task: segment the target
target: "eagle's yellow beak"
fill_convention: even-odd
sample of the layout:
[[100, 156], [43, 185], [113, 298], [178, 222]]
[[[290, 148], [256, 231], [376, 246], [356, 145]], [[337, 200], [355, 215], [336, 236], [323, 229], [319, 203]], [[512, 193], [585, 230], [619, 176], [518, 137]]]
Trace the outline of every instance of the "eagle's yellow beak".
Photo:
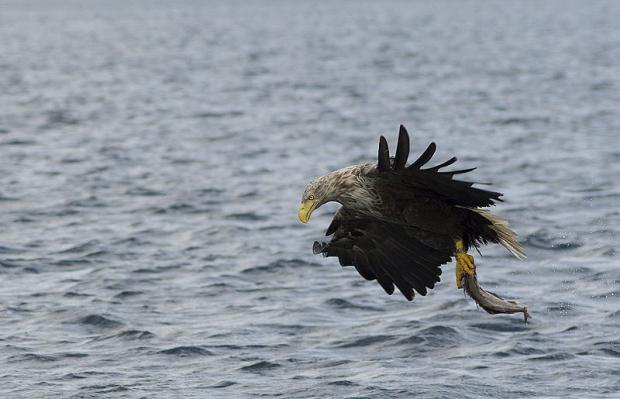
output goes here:
[[316, 206], [317, 202], [316, 200], [309, 200], [302, 202], [299, 207], [298, 214], [299, 220], [303, 223], [308, 223], [309, 220], [312, 213]]

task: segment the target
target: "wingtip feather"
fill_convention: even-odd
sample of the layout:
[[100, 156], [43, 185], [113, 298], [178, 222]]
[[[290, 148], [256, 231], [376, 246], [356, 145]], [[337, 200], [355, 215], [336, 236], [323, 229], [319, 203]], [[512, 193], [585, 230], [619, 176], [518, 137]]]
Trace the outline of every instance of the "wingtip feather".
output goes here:
[[396, 153], [394, 161], [394, 169], [401, 169], [405, 168], [409, 153], [410, 147], [410, 141], [408, 133], [404, 126], [400, 125], [398, 142], [397, 147]]
[[378, 160], [378, 169], [381, 171], [385, 171], [390, 169], [389, 149], [387, 141], [383, 135], [379, 139]]

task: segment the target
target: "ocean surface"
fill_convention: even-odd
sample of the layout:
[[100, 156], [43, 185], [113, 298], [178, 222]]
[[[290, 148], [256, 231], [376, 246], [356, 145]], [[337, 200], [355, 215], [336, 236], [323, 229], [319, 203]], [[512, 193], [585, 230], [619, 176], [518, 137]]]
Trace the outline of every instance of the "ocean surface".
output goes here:
[[[620, 1], [548, 1], [330, 2], [272, 1], [0, 1], [0, 398], [273, 398], [620, 398], [620, 76]], [[349, 164], [375, 161], [379, 134], [385, 134], [394, 147], [400, 123], [412, 134], [412, 153], [421, 153], [430, 141], [438, 143], [437, 163], [456, 154], [462, 167], [480, 167], [470, 177], [506, 194], [495, 211], [509, 219], [530, 257], [521, 262], [496, 245], [475, 256], [482, 286], [528, 305], [533, 319], [525, 325], [520, 315], [489, 316], [455, 288], [453, 264], [445, 265], [441, 283], [428, 295], [408, 302], [398, 293], [388, 297], [377, 283], [364, 281], [352, 268], [341, 268], [336, 259], [312, 255], [312, 241], [321, 239], [337, 205], [321, 207], [308, 226], [298, 222], [296, 209], [305, 185], [314, 177]]]

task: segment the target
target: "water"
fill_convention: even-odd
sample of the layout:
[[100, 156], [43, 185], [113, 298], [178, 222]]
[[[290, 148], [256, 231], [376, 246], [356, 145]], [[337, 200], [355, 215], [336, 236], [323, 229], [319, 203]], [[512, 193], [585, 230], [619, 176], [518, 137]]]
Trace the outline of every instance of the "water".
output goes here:
[[[0, 4], [0, 348], [2, 397], [286, 397], [426, 398], [537, 397], [611, 398], [620, 396], [620, 266], [617, 255], [620, 219], [620, 117], [620, 4], [616, 2], [317, 2], [61, 2], [5, 1]], [[486, 247], [477, 262], [483, 286], [529, 305], [533, 318], [526, 326], [519, 316], [488, 316], [454, 287], [453, 265], [445, 265], [443, 280], [429, 295], [409, 303], [401, 295], [386, 296], [379, 285], [310, 252], [314, 240], [322, 237], [336, 206], [321, 208], [307, 227], [296, 220], [296, 208], [305, 184], [313, 177], [347, 165], [375, 159], [378, 135], [383, 132], [394, 144], [400, 122], [413, 134], [413, 152], [420, 153], [432, 139], [438, 143], [438, 161], [457, 154], [462, 167], [480, 166], [473, 176], [507, 195], [498, 210], [520, 235], [530, 258], [522, 263], [500, 248]]]

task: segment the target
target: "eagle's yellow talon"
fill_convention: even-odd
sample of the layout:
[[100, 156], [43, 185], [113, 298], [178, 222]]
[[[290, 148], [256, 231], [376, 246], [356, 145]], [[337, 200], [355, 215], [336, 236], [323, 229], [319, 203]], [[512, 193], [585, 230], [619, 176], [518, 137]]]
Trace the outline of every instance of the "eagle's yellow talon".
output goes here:
[[456, 283], [457, 289], [461, 289], [463, 286], [463, 274], [461, 270], [460, 271], [458, 265], [456, 268]]
[[465, 253], [457, 253], [456, 258], [457, 256], [457, 265], [459, 265], [464, 272], [470, 275], [474, 275], [475, 273], [475, 269], [474, 260], [473, 256], [469, 255]]
[[456, 241], [456, 266], [455, 270], [456, 274], [456, 284], [458, 289], [462, 289], [462, 281], [465, 275], [466, 274], [471, 275], [475, 275], [475, 267], [474, 260], [473, 256], [468, 254], [463, 251], [463, 246], [461, 241]]

